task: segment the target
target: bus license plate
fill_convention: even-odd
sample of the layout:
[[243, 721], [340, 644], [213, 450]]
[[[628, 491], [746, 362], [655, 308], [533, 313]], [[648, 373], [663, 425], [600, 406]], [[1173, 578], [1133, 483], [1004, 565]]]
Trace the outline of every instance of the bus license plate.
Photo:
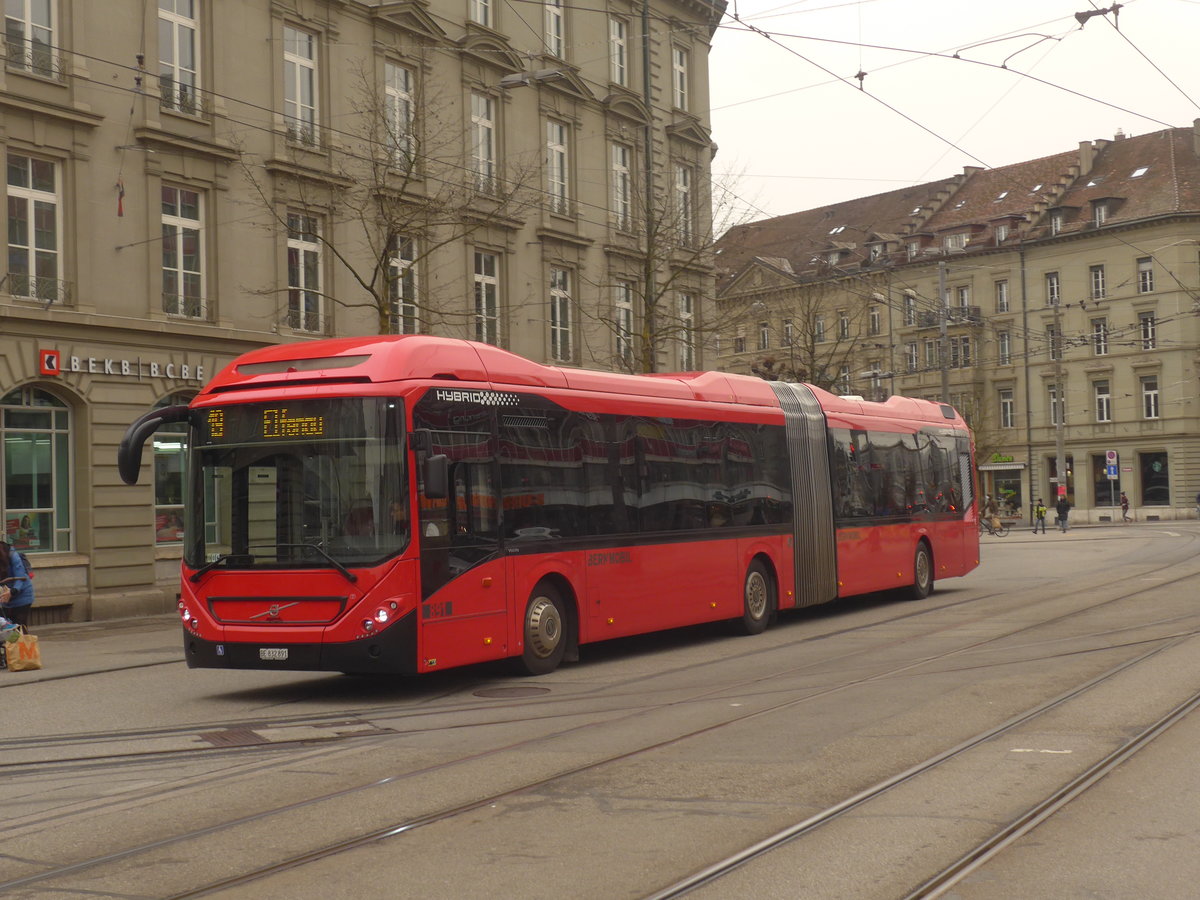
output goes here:
[[282, 661], [288, 659], [288, 648], [259, 648], [259, 658], [262, 660], [269, 660]]

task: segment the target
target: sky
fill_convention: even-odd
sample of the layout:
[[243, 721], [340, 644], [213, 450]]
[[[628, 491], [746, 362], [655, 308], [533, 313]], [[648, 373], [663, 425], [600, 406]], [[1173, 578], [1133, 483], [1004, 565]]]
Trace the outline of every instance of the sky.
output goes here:
[[720, 148], [713, 162], [713, 179], [728, 190], [714, 194], [714, 214], [718, 227], [804, 210], [948, 177], [968, 166], [996, 167], [1075, 149], [1081, 141], [1191, 126], [1200, 114], [1200, 0], [1124, 0], [1116, 14], [1094, 15], [1081, 26], [1074, 14], [1112, 8], [1111, 0], [730, 0], [726, 16], [714, 37], [709, 62], [713, 139]]

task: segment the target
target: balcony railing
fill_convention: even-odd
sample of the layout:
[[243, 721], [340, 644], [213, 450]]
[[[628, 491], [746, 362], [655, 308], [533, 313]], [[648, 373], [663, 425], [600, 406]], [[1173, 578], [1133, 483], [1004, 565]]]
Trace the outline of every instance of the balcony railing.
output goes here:
[[175, 82], [168, 78], [160, 77], [159, 83], [160, 91], [160, 107], [186, 115], [207, 119], [210, 114], [209, 102], [207, 98], [197, 93], [194, 86]]
[[37, 41], [31, 41], [20, 36], [9, 34], [4, 41], [6, 64], [8, 68], [59, 81], [66, 80], [61, 60], [50, 46]]
[[162, 296], [162, 307], [164, 312], [171, 316], [192, 319], [203, 320], [207, 318], [207, 310], [204, 298], [191, 296], [186, 296], [165, 292]]
[[0, 281], [0, 287], [12, 296], [18, 298], [40, 301], [48, 307], [54, 304], [69, 306], [72, 298], [72, 286], [70, 282], [59, 278], [22, 274], [10, 274]]

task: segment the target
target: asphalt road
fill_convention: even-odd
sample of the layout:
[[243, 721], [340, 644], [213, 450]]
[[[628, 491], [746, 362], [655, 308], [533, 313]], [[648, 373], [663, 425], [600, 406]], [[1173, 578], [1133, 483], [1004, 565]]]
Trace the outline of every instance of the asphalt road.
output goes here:
[[[1195, 523], [1139, 524], [984, 539], [982, 566], [969, 577], [943, 582], [928, 600], [913, 603], [879, 595], [792, 614], [760, 637], [732, 637], [724, 627], [697, 628], [585, 648], [582, 661], [543, 678], [519, 679], [497, 666], [385, 681], [300, 673], [187, 670], [173, 618], [48, 627], [41, 631], [46, 668], [36, 673], [0, 673], [6, 716], [0, 731], [0, 897], [379, 897], [646, 898], [716, 862], [811, 818], [822, 823], [692, 892], [697, 897], [902, 898], [924, 884], [1185, 703], [1200, 685], [1200, 527]], [[1192, 761], [1200, 719], [1189, 712], [940, 890], [946, 897], [1191, 898], [1200, 879], [1200, 778]], [[826, 820], [826, 811], [868, 792], [869, 799]]]

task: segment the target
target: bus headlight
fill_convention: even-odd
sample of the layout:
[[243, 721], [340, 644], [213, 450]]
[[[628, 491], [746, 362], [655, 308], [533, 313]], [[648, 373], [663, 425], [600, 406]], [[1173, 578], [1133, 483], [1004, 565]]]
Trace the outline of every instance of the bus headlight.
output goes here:
[[375, 619], [379, 624], [384, 624], [390, 619], [390, 614], [388, 610], [384, 608], [379, 608], [375, 614]]

